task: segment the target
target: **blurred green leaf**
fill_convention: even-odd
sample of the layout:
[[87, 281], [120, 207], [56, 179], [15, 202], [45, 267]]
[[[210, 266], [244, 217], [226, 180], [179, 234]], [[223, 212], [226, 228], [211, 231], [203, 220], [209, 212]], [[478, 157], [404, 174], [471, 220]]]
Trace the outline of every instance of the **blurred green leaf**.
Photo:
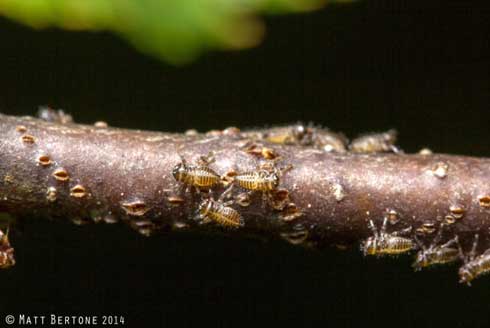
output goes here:
[[[325, 4], [325, 0], [0, 0], [0, 14], [37, 28], [53, 26], [75, 30], [109, 30], [115, 32], [128, 40], [141, 50], [176, 64], [190, 61], [202, 52], [212, 49], [240, 49], [254, 46], [262, 39], [264, 28], [262, 21], [256, 17], [257, 13], [275, 13], [298, 12], [316, 9]], [[346, 2], [346, 0], [335, 0], [335, 2]]]

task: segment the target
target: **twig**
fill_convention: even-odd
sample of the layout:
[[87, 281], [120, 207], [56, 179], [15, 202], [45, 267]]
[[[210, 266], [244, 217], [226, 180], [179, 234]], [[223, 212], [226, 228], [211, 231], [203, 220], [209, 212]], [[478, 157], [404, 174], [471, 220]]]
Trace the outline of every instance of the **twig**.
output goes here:
[[[94, 126], [82, 125], [66, 122], [49, 122], [29, 117], [13, 117], [0, 114], [0, 211], [15, 217], [34, 216], [38, 217], [69, 218], [76, 223], [123, 221], [146, 236], [158, 230], [200, 230], [224, 232], [230, 235], [253, 234], [269, 237], [279, 236], [294, 244], [309, 246], [334, 245], [341, 247], [358, 243], [373, 235], [369, 222], [380, 228], [386, 217], [386, 234], [411, 228], [407, 238], [411, 240], [416, 236], [424, 242], [431, 241], [440, 227], [444, 226], [441, 244], [458, 235], [463, 249], [469, 251], [476, 233], [480, 235], [479, 250], [488, 248], [488, 233], [490, 226], [490, 159], [429, 153], [407, 154], [400, 152], [376, 152], [368, 147], [368, 153], [349, 151], [346, 138], [327, 130], [311, 127], [297, 126], [241, 132], [234, 128], [202, 134], [192, 131], [185, 134], [161, 133], [110, 128], [100, 122]], [[187, 168], [208, 168], [220, 177], [211, 188], [195, 187], [176, 180], [172, 172], [184, 158]], [[257, 191], [245, 190], [237, 179], [245, 173], [261, 171], [267, 176], [277, 175], [277, 183]], [[241, 223], [224, 225], [203, 208], [211, 202], [220, 219], [232, 219], [219, 209], [231, 208], [239, 214]], [[218, 198], [229, 186], [233, 186], [227, 197]], [[210, 153], [214, 159], [205, 158]]]

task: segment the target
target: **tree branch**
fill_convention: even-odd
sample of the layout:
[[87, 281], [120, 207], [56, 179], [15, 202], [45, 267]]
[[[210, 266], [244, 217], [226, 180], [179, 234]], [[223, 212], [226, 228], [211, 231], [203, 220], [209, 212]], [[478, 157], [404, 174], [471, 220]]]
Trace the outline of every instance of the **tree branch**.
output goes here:
[[[490, 159], [429, 153], [405, 154], [378, 142], [392, 137], [369, 136], [354, 143], [364, 142], [365, 147], [348, 146], [345, 137], [323, 129], [299, 126], [241, 132], [234, 128], [202, 134], [190, 130], [186, 135], [110, 128], [99, 122], [94, 126], [45, 121], [28, 117], [13, 117], [0, 114], [0, 211], [15, 217], [31, 216], [70, 219], [79, 224], [91, 221], [124, 222], [145, 235], [161, 230], [196, 230], [226, 233], [231, 235], [250, 234], [268, 237], [279, 236], [294, 244], [310, 246], [335, 245], [342, 247], [365, 241], [364, 252], [379, 255], [400, 253], [417, 248], [416, 239], [422, 244], [431, 244], [434, 237], [440, 246], [457, 235], [465, 254], [471, 248], [475, 234], [479, 234], [478, 254], [489, 246], [487, 238], [490, 225]], [[221, 177], [209, 191], [177, 181], [172, 172], [184, 158], [188, 168], [207, 168]], [[273, 184], [270, 191], [250, 191], [240, 187], [238, 179], [243, 172], [257, 172], [261, 170], [269, 177], [278, 175], [278, 184]], [[397, 250], [393, 233], [408, 230], [400, 240], [409, 241], [407, 249]], [[223, 208], [231, 208], [241, 216], [241, 222], [234, 222]], [[376, 235], [378, 245], [374, 251], [368, 247]], [[215, 162], [206, 163], [204, 156], [212, 153]], [[373, 230], [381, 230], [385, 218], [387, 223], [386, 230], [374, 235]], [[230, 185], [229, 198], [218, 200]], [[210, 204], [217, 217], [203, 210]], [[229, 218], [231, 224], [223, 224]], [[372, 219], [374, 228], [368, 225]]]

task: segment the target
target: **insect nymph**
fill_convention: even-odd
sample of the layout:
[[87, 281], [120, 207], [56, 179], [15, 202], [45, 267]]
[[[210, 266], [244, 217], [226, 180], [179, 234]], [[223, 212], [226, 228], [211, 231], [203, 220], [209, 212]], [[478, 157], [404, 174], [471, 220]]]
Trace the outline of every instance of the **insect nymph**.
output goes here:
[[217, 201], [210, 197], [203, 200], [200, 205], [198, 210], [199, 216], [203, 221], [203, 223], [207, 223], [213, 221], [225, 227], [233, 228], [237, 228], [243, 226], [244, 224], [243, 220], [240, 214], [236, 210], [228, 206], [233, 203], [233, 201], [223, 202], [226, 196], [231, 192], [233, 185], [224, 192]]
[[461, 256], [465, 259], [465, 263], [459, 270], [460, 282], [465, 283], [469, 286], [471, 285], [471, 281], [479, 276], [486, 274], [490, 272], [490, 249], [488, 249], [482, 254], [476, 257], [476, 250], [478, 242], [479, 236], [480, 235], [476, 234], [474, 242], [471, 251], [468, 257], [464, 258], [461, 251]]
[[210, 164], [214, 161], [211, 154], [206, 157], [201, 157], [197, 164], [198, 165], [190, 165], [182, 158], [180, 163], [175, 166], [172, 172], [173, 175], [176, 180], [190, 186], [195, 186], [198, 190], [203, 189], [210, 188], [217, 185], [221, 182], [219, 175], [208, 166]]
[[264, 169], [259, 170], [246, 172], [236, 175], [235, 178], [236, 183], [241, 187], [248, 190], [255, 191], [271, 191], [277, 188], [279, 184], [279, 177], [277, 173], [268, 171]]
[[269, 165], [265, 164], [257, 170], [237, 174], [234, 178], [235, 183], [242, 188], [248, 190], [249, 195], [254, 192], [261, 192], [264, 203], [263, 204], [269, 203], [272, 207], [276, 207], [280, 205], [274, 199], [274, 194], [279, 185], [280, 179], [284, 172], [291, 169], [292, 165], [279, 169], [275, 168], [273, 163]]
[[280, 180], [284, 173], [292, 169], [292, 164], [280, 169], [276, 168], [274, 163], [265, 163], [260, 167], [256, 170], [237, 174], [234, 179], [239, 186], [243, 188], [251, 191], [255, 191], [270, 192], [274, 190], [278, 187]]
[[374, 235], [370, 237], [362, 243], [361, 248], [365, 255], [374, 255], [378, 256], [389, 255], [396, 255], [408, 252], [416, 247], [412, 239], [398, 236], [411, 231], [411, 227], [398, 232], [388, 233], [386, 232], [387, 222], [389, 220], [385, 217], [380, 231], [377, 230], [372, 220], [370, 220], [369, 225]]
[[383, 133], [373, 133], [365, 135], [358, 137], [352, 141], [349, 147], [350, 151], [357, 153], [368, 153], [389, 152], [393, 152], [397, 153], [401, 151], [394, 145], [397, 138], [397, 131], [393, 129]]
[[291, 145], [296, 144], [303, 144], [305, 139], [309, 139], [306, 137], [311, 133], [308, 128], [301, 124], [295, 124], [297, 125], [278, 127], [269, 129], [268, 133], [264, 137], [264, 139], [271, 143]]
[[[441, 226], [438, 233], [429, 247], [425, 247], [417, 238], [415, 239], [417, 243], [421, 250], [417, 253], [416, 258], [412, 266], [417, 272], [422, 269], [433, 265], [437, 265], [450, 263], [455, 261], [460, 258], [460, 246], [458, 236], [441, 245], [437, 245], [442, 237], [443, 224]], [[458, 248], [453, 247], [451, 246], [458, 245]]]
[[306, 126], [302, 124], [297, 124], [292, 126], [272, 128], [268, 132], [263, 138], [269, 142], [278, 144], [293, 145], [312, 146], [318, 149], [321, 149], [327, 152], [345, 152], [348, 141], [345, 136], [339, 133], [336, 133], [325, 128], [321, 128], [312, 126]]

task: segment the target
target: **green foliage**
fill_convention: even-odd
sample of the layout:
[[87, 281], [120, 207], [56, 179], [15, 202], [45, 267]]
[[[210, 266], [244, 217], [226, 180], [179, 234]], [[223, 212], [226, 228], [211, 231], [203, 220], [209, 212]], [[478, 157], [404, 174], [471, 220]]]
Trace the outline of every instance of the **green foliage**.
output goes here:
[[[42, 28], [52, 26], [75, 30], [109, 30], [115, 32], [128, 40], [141, 50], [174, 63], [187, 62], [203, 51], [214, 49], [240, 49], [254, 46], [261, 40], [264, 30], [263, 22], [254, 15], [258, 13], [280, 13], [306, 11], [321, 7], [326, 2], [323, 0], [0, 0], [0, 13], [6, 16], [36, 28]], [[336, 2], [344, 2], [347, 0], [336, 0]]]

